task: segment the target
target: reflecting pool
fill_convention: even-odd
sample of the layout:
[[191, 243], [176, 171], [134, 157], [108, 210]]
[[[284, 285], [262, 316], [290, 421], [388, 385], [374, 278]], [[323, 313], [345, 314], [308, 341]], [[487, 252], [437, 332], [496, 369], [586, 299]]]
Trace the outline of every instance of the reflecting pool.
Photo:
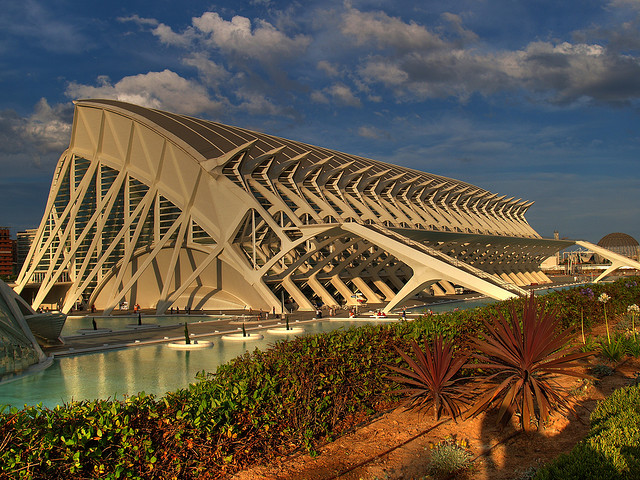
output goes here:
[[[266, 329], [259, 332], [265, 336], [263, 340], [244, 342], [225, 342], [218, 336], [202, 338], [215, 342], [212, 348], [189, 351], [172, 350], [163, 344], [159, 344], [56, 358], [52, 366], [41, 372], [0, 385], [0, 405], [18, 406], [42, 404], [50, 408], [68, 401], [101, 398], [122, 398], [142, 391], [158, 395], [187, 386], [194, 381], [196, 373], [201, 371], [214, 372], [219, 365], [256, 348], [265, 349], [285, 336], [268, 333]], [[408, 314], [417, 314], [430, 310], [435, 313], [460, 309], [475, 308], [495, 301], [486, 297], [465, 300], [449, 301], [408, 309]], [[366, 321], [351, 321], [345, 320], [326, 320], [301, 323], [305, 330], [303, 335], [315, 334], [378, 322], [374, 320]], [[99, 328], [110, 328], [115, 331], [126, 329], [128, 324], [137, 324], [137, 317], [95, 317]], [[206, 317], [169, 315], [159, 317], [143, 316], [143, 322], [168, 325], [199, 321]], [[91, 317], [87, 319], [71, 319], [63, 332], [63, 336], [75, 335], [80, 328], [91, 328]], [[540, 289], [535, 294], [545, 294], [550, 289]]]
[[[142, 391], [159, 395], [182, 388], [195, 381], [196, 373], [203, 370], [213, 372], [220, 365], [248, 351], [252, 351], [256, 348], [265, 349], [279, 340], [283, 340], [283, 335], [271, 334], [266, 331], [259, 331], [264, 335], [264, 339], [256, 341], [227, 342], [216, 336], [201, 338], [215, 342], [212, 348], [189, 351], [170, 350], [165, 344], [160, 344], [56, 358], [52, 366], [41, 372], [0, 385], [0, 405], [18, 406], [42, 404], [51, 408], [68, 401], [101, 398], [122, 398]], [[368, 321], [334, 321], [305, 322], [295, 325], [304, 327], [304, 335], [327, 332], [341, 328], [347, 329], [352, 326], [373, 323]]]

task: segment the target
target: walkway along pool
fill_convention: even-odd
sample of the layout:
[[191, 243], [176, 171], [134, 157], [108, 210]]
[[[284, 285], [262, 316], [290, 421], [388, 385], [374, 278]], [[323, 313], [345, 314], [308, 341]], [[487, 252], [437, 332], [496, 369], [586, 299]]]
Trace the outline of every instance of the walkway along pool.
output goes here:
[[[217, 335], [200, 338], [214, 342], [213, 348], [190, 351], [172, 350], [162, 343], [151, 345], [56, 358], [51, 366], [43, 371], [0, 385], [0, 406], [7, 405], [19, 407], [41, 403], [50, 408], [72, 400], [122, 398], [142, 391], [158, 395], [187, 386], [195, 381], [195, 375], [200, 371], [214, 372], [218, 366], [254, 348], [266, 349], [269, 345], [284, 339], [282, 335], [270, 333], [265, 329], [260, 331], [265, 339], [249, 342], [225, 342]], [[379, 322], [373, 319], [351, 321], [347, 319], [323, 320], [295, 323], [305, 329], [303, 335], [322, 333], [342, 328], [348, 329], [353, 326]], [[444, 302], [415, 308], [407, 311], [415, 314], [424, 312], [429, 309], [435, 313], [459, 309], [473, 308], [492, 302], [490, 299], [483, 298], [464, 301]], [[126, 319], [119, 318], [105, 319], [105, 327], [122, 330], [121, 325], [136, 322], [130, 317]], [[184, 317], [173, 316], [164, 318], [172, 324], [184, 322]], [[165, 321], [154, 317], [143, 317], [144, 323], [161, 323]], [[76, 328], [86, 328], [86, 324], [72, 322], [69, 332], [74, 332]], [[188, 321], [199, 321], [194, 317], [188, 317]]]

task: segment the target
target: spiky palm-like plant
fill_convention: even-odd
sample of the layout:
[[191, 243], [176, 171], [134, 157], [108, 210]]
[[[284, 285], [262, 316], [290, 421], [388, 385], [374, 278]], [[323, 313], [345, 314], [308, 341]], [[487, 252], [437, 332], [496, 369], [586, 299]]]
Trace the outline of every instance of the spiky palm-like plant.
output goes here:
[[506, 423], [515, 412], [521, 414], [522, 429], [531, 430], [532, 420], [536, 419], [540, 425], [547, 420], [552, 410], [567, 410], [573, 412], [564, 389], [554, 381], [553, 376], [560, 374], [584, 378], [589, 376], [570, 370], [578, 365], [575, 361], [590, 356], [593, 352], [575, 352], [579, 346], [567, 348], [571, 333], [563, 328], [554, 311], [539, 311], [535, 297], [532, 293], [520, 317], [512, 304], [509, 320], [500, 314], [492, 319], [492, 323], [485, 322], [487, 334], [484, 339], [473, 339], [473, 343], [481, 353], [473, 355], [480, 362], [466, 366], [488, 371], [483, 381], [492, 385], [474, 404], [468, 413], [471, 417], [491, 407], [499, 407], [498, 421]]
[[407, 403], [408, 408], [425, 409], [432, 409], [435, 418], [438, 419], [443, 410], [455, 420], [461, 413], [461, 406], [468, 403], [465, 398], [467, 389], [458, 384], [461, 378], [453, 379], [454, 376], [467, 361], [467, 355], [454, 359], [451, 343], [445, 342], [440, 335], [434, 341], [431, 350], [425, 338], [425, 350], [421, 350], [417, 342], [412, 340], [411, 347], [415, 356], [415, 360], [406, 353], [395, 347], [400, 356], [408, 363], [410, 369], [387, 365], [387, 367], [401, 375], [389, 375], [390, 379], [406, 386], [400, 392], [408, 395]]

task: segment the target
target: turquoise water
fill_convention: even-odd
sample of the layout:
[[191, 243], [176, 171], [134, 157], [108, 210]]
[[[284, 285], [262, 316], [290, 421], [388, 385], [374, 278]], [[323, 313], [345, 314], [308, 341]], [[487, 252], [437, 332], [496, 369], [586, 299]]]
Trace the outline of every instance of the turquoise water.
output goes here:
[[[256, 348], [265, 349], [277, 341], [287, 337], [270, 333], [261, 330], [264, 340], [245, 342], [225, 342], [218, 336], [202, 339], [214, 341], [214, 346], [208, 349], [188, 351], [175, 351], [161, 344], [56, 358], [52, 366], [41, 372], [0, 385], [0, 405], [24, 406], [41, 403], [50, 408], [68, 401], [101, 398], [122, 398], [142, 391], [158, 395], [187, 386], [194, 381], [196, 373], [203, 370], [213, 373], [219, 365]], [[453, 310], [473, 308], [491, 303], [493, 299], [481, 298], [463, 301], [444, 302], [410, 309], [408, 313], [422, 313], [429, 309], [435, 313]], [[305, 335], [325, 332], [375, 322], [376, 321], [320, 321], [304, 323]], [[175, 315], [160, 317], [143, 317], [143, 322], [167, 325], [199, 321], [204, 317]], [[126, 324], [137, 324], [137, 317], [97, 318], [98, 327], [120, 330], [126, 329]], [[75, 334], [79, 328], [91, 328], [91, 320], [71, 319], [63, 332], [68, 331], [68, 335]], [[549, 288], [535, 292], [539, 294], [547, 293]]]
[[406, 311], [410, 313], [426, 313], [429, 309], [434, 313], [441, 313], [457, 309], [462, 310], [474, 308], [486, 305], [495, 302], [495, 300], [488, 298], [479, 298], [475, 299], [472, 299], [460, 301], [444, 301], [440, 303], [435, 303], [407, 309]]
[[[243, 342], [227, 342], [216, 336], [199, 339], [214, 341], [214, 347], [206, 349], [189, 351], [179, 351], [168, 348], [165, 344], [160, 344], [56, 358], [52, 366], [43, 371], [0, 385], [0, 405], [22, 406], [41, 403], [48, 408], [73, 400], [119, 398], [143, 391], [158, 395], [187, 386], [194, 381], [196, 373], [203, 370], [213, 372], [220, 365], [248, 351], [252, 351], [256, 348], [264, 349], [287, 336], [272, 334], [261, 330], [263, 340]], [[304, 335], [321, 333], [376, 322], [328, 321], [319, 321], [301, 324], [305, 330]]]

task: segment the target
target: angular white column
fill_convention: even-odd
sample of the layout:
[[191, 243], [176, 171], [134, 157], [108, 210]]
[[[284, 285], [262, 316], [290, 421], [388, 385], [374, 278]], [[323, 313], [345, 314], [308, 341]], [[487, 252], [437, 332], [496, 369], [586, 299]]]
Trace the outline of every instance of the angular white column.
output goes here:
[[385, 301], [390, 301], [396, 294], [381, 278], [377, 276], [372, 276], [372, 281], [376, 286], [385, 296]]
[[368, 303], [382, 303], [382, 299], [371, 289], [361, 277], [355, 277], [351, 279], [354, 284], [362, 293], [366, 298]]
[[354, 296], [354, 292], [352, 292], [340, 278], [337, 274], [330, 279], [332, 284], [344, 298], [347, 305], [353, 306], [358, 305], [357, 299]]
[[309, 300], [299, 289], [291, 279], [290, 277], [286, 277], [282, 282], [282, 284], [285, 289], [291, 296], [298, 305], [298, 310], [303, 311], [315, 311], [313, 304]]
[[446, 294], [451, 295], [455, 294], [455, 290], [452, 284], [445, 280], [443, 280], [439, 282], [439, 284], [443, 289]]
[[332, 306], [339, 306], [339, 304], [320, 282], [317, 280], [316, 275], [312, 275], [307, 282], [309, 286], [322, 300], [325, 305]]

